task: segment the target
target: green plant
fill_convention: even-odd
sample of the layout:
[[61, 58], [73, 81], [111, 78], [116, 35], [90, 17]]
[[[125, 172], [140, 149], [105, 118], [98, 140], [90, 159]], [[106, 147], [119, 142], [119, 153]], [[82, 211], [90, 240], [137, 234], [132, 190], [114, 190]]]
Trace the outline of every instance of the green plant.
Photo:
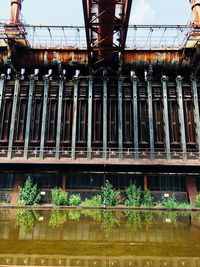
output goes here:
[[162, 200], [162, 204], [164, 208], [169, 209], [177, 208], [178, 207], [178, 203], [173, 194], [172, 196], [165, 198]]
[[200, 208], [200, 195], [199, 193], [196, 197], [195, 202], [195, 206], [198, 208]]
[[79, 206], [81, 203], [81, 198], [80, 194], [72, 194], [69, 199], [69, 205], [72, 206]]
[[100, 195], [97, 195], [91, 198], [92, 199], [87, 199], [87, 198], [83, 201], [82, 201], [81, 205], [84, 206], [101, 206], [102, 204], [102, 200]]
[[23, 203], [23, 205], [32, 205], [39, 204], [41, 200], [41, 195], [39, 190], [37, 184], [34, 184], [31, 177], [28, 177], [24, 184], [24, 186], [19, 190], [20, 194], [18, 202], [18, 204], [22, 205], [21, 204]]
[[126, 196], [125, 205], [128, 206], [132, 206], [136, 207], [140, 206], [142, 193], [141, 188], [136, 186], [134, 183], [130, 182], [129, 186], [127, 187], [126, 188]]
[[55, 188], [51, 190], [51, 200], [52, 204], [59, 206], [60, 205], [67, 205], [68, 203], [68, 194], [65, 192], [60, 188]]
[[108, 182], [110, 181], [106, 181], [105, 185], [101, 187], [102, 193], [101, 191], [102, 204], [106, 206], [115, 206], [118, 202], [117, 200], [119, 196], [119, 192], [116, 192], [113, 188], [113, 186]]
[[149, 189], [145, 189], [143, 192], [143, 200], [141, 206], [150, 207], [154, 206], [153, 205], [153, 198]]

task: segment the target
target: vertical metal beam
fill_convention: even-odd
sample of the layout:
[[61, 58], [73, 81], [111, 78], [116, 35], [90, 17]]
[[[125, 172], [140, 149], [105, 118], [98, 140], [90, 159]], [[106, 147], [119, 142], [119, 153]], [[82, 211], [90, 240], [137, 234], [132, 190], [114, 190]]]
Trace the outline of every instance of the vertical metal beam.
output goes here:
[[1, 108], [3, 96], [4, 87], [5, 81], [5, 75], [1, 75], [0, 78], [0, 110], [1, 112]]
[[72, 141], [71, 156], [72, 160], [75, 160], [76, 146], [76, 138], [77, 122], [77, 113], [78, 97], [78, 89], [79, 81], [78, 77], [75, 77], [74, 80], [74, 89], [73, 106], [73, 113], [72, 130]]
[[66, 174], [62, 175], [62, 190], [65, 191], [66, 191], [66, 175], [64, 175]]
[[91, 76], [89, 80], [88, 97], [88, 128], [87, 145], [87, 159], [90, 160], [92, 159], [92, 108], [93, 92], [93, 81]]
[[118, 141], [119, 155], [119, 159], [123, 159], [123, 131], [122, 114], [122, 100], [123, 102], [122, 95], [123, 79], [120, 77], [119, 76], [118, 83]]
[[103, 157], [106, 161], [107, 155], [107, 112], [108, 114], [107, 107], [107, 86], [108, 82], [107, 78], [104, 78], [103, 83]]
[[138, 81], [136, 76], [133, 76], [132, 81], [133, 98], [133, 122], [134, 130], [133, 128], [134, 136], [134, 157], [137, 161], [139, 155], [138, 154], [139, 147], [138, 136], [138, 103], [137, 86], [137, 81]]
[[45, 136], [46, 129], [47, 113], [48, 98], [49, 88], [49, 77], [45, 77], [44, 82], [44, 88], [43, 105], [42, 122], [41, 130], [40, 147], [40, 159], [43, 159], [44, 157], [44, 152]]
[[30, 135], [30, 126], [31, 122], [32, 106], [33, 95], [35, 84], [35, 79], [34, 75], [31, 75], [30, 79], [29, 90], [28, 104], [27, 111], [26, 129], [25, 136], [24, 153], [24, 158], [27, 159], [28, 157], [28, 150]]
[[62, 114], [62, 106], [63, 94], [64, 80], [62, 76], [61, 79], [59, 83], [59, 88], [58, 105], [57, 121], [57, 125], [56, 140], [56, 159], [58, 160], [60, 157], [60, 146], [61, 134], [61, 130]]
[[194, 111], [194, 115], [195, 127], [197, 139], [199, 154], [199, 158], [200, 156], [200, 123], [199, 106], [198, 98], [197, 87], [197, 80], [193, 77], [191, 77], [191, 86], [193, 97]]
[[153, 160], [154, 158], [154, 128], [153, 115], [153, 111], [152, 94], [152, 80], [149, 76], [148, 78], [147, 83], [148, 102], [148, 110], [149, 126], [149, 130], [150, 146], [150, 159]]
[[144, 190], [148, 189], [148, 180], [147, 175], [144, 175]]
[[165, 136], [166, 154], [166, 158], [167, 160], [171, 160], [170, 140], [169, 123], [168, 105], [167, 85], [167, 80], [168, 80], [166, 76], [162, 76], [162, 80], [161, 78], [162, 83], [163, 99], [163, 114], [164, 128]]
[[15, 82], [14, 93], [13, 97], [12, 112], [11, 118], [10, 131], [9, 137], [8, 150], [8, 155], [7, 155], [10, 160], [12, 156], [12, 149], [14, 136], [15, 122], [16, 112], [17, 108], [17, 104], [19, 88], [20, 81], [18, 80], [20, 79], [19, 76], [17, 76]]
[[177, 76], [176, 83], [177, 94], [178, 108], [178, 112], [180, 128], [181, 139], [182, 149], [183, 156], [183, 160], [186, 160], [187, 158], [186, 138], [185, 129], [185, 122], [184, 118], [183, 101], [182, 86], [182, 82], [183, 78], [181, 76]]

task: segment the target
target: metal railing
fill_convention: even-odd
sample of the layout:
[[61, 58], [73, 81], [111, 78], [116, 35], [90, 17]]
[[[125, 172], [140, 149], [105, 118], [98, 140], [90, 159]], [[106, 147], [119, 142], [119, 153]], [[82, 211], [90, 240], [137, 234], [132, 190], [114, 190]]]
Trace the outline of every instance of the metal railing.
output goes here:
[[[55, 47], [59, 48], [72, 47], [76, 47], [86, 49], [87, 45], [85, 31], [85, 26], [62, 26], [38, 25], [20, 24], [15, 26], [11, 26], [4, 21], [0, 21], [0, 39], [7, 39], [6, 28], [15, 27], [15, 29], [20, 29], [21, 32], [23, 28], [24, 35], [30, 46], [34, 48], [46, 47], [51, 48]], [[154, 49], [179, 49], [184, 47], [188, 38], [195, 29], [191, 23], [187, 25], [130, 25], [128, 29], [128, 33], [126, 43], [126, 49], [141, 49], [145, 50]]]
[[[181, 160], [185, 161], [190, 160], [200, 160], [200, 152], [196, 150], [191, 150], [184, 152], [180, 150], [172, 151], [168, 153], [164, 150], [159, 149], [152, 152], [148, 149], [138, 149], [140, 150], [132, 149], [123, 149], [121, 150], [117, 148], [109, 148], [105, 150], [102, 148], [94, 148], [88, 151], [87, 148], [81, 147], [75, 149], [75, 151], [71, 149], [71, 147], [67, 148], [62, 148], [64, 149], [57, 151], [54, 146], [53, 148], [48, 147], [41, 151], [39, 147], [30, 148], [26, 151], [29, 159], [34, 158], [40, 158], [42, 153], [42, 159], [53, 158], [65, 159], [64, 158], [72, 159], [72, 154], [75, 152], [75, 159], [79, 159], [79, 158], [92, 160], [93, 159], [99, 159], [108, 161], [113, 159], [124, 160], [152, 160], [150, 161], [164, 160], [164, 161], [169, 159], [174, 160]], [[12, 158], [24, 158], [24, 148], [16, 148], [11, 151]], [[9, 153], [8, 148], [0, 148], [0, 158], [7, 158]]]

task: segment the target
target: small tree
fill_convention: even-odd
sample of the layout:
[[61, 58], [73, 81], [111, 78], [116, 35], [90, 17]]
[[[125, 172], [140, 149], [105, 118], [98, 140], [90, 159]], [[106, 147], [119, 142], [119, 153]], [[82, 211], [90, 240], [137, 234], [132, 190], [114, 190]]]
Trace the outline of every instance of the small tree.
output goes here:
[[152, 207], [153, 205], [153, 198], [149, 189], [145, 189], [143, 192], [143, 200], [141, 205], [147, 207]]
[[132, 206], [136, 207], [140, 206], [141, 200], [142, 191], [141, 188], [136, 186], [136, 184], [132, 183], [132, 180], [127, 188], [126, 186], [126, 196], [125, 205], [128, 206]]
[[101, 191], [102, 204], [106, 206], [115, 206], [117, 204], [117, 200], [119, 195], [119, 192], [116, 192], [113, 188], [113, 186], [108, 182], [110, 181], [106, 181], [105, 185], [101, 187], [102, 193]]
[[60, 205], [67, 205], [68, 203], [68, 194], [65, 192], [60, 188], [55, 188], [51, 190], [51, 200], [52, 204], [59, 206]]
[[37, 184], [34, 184], [31, 177], [28, 177], [24, 184], [24, 186], [18, 191], [20, 191], [20, 195], [18, 200], [18, 204], [28, 205], [32, 205], [39, 204], [41, 200], [41, 195], [39, 190]]

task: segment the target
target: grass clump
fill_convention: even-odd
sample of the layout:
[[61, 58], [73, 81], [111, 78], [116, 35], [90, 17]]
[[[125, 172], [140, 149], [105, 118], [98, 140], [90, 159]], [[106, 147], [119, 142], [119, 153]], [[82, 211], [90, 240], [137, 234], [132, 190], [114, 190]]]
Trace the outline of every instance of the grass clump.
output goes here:
[[62, 205], [67, 205], [68, 203], [68, 194], [65, 192], [60, 188], [55, 188], [51, 190], [51, 200], [52, 204], [57, 206]]
[[113, 206], [117, 205], [118, 202], [119, 192], [116, 192], [113, 187], [111, 183], [108, 181], [106, 181], [105, 185], [100, 188], [102, 189], [101, 196], [102, 200], [102, 204], [106, 206]]
[[80, 194], [72, 194], [69, 199], [69, 205], [72, 206], [79, 206], [81, 203], [81, 198]]
[[29, 176], [25, 182], [23, 187], [19, 189], [20, 195], [17, 203], [19, 204], [17, 205], [35, 205], [40, 203], [41, 199], [41, 195], [39, 190], [37, 184], [34, 184], [32, 178], [30, 177]]

